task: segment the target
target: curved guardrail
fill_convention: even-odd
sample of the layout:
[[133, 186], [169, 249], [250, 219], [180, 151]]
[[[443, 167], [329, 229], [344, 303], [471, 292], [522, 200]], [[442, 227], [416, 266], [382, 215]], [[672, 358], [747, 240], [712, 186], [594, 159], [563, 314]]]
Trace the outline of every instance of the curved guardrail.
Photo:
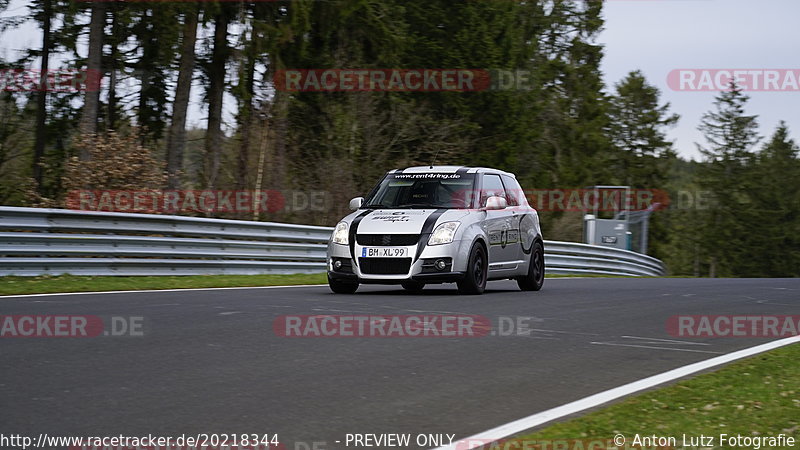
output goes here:
[[[333, 228], [268, 222], [260, 222], [175, 216], [11, 207], [0, 207], [0, 275], [33, 275], [54, 274], [131, 276], [136, 275], [254, 274], [273, 273], [317, 273], [325, 270], [325, 250]], [[655, 258], [628, 251], [569, 242], [545, 241], [546, 271], [551, 274], [584, 274], [630, 276], [662, 276], [665, 272], [663, 263]]]

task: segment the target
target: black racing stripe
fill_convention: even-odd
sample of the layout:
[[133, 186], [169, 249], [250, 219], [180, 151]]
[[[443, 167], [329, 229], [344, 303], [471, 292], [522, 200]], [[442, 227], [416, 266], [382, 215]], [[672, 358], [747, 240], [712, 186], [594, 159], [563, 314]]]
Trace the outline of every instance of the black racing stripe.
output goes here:
[[417, 250], [414, 261], [418, 260], [422, 252], [426, 246], [429, 238], [438, 219], [441, 215], [445, 213], [448, 209], [438, 209], [430, 215], [426, 220], [423, 225], [420, 236], [419, 244]]
[[367, 215], [374, 211], [371, 209], [366, 210], [354, 218], [350, 226], [349, 231], [349, 244], [351, 256], [354, 265], [358, 266], [357, 259], [355, 256], [355, 251], [356, 235], [358, 227], [362, 219]]

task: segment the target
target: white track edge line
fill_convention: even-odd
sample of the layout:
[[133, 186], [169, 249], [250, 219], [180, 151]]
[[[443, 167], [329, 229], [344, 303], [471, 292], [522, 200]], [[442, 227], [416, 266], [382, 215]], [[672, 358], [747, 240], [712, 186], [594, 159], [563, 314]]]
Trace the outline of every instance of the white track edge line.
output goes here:
[[459, 440], [446, 446], [439, 447], [434, 450], [468, 450], [481, 447], [490, 443], [525, 431], [535, 427], [612, 401], [704, 370], [761, 353], [796, 343], [800, 343], [800, 336], [793, 336], [737, 351], [674, 369], [608, 390], [547, 410], [526, 417]]
[[205, 288], [187, 288], [165, 289], [135, 290], [109, 291], [70, 292], [28, 294], [8, 295], [0, 296], [0, 300], [6, 299], [17, 298], [55, 296], [69, 296], [86, 295], [109, 294], [132, 293], [147, 293], [170, 292], [182, 292], [203, 291], [226, 290], [257, 289], [291, 288], [308, 287], [316, 287], [327, 286], [327, 284], [313, 284], [309, 285], [288, 285], [266, 286], [253, 286]]

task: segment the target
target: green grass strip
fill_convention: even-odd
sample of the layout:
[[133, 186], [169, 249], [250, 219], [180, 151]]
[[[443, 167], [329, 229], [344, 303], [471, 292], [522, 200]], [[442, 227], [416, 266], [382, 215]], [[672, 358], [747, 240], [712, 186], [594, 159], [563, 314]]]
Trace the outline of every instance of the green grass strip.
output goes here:
[[227, 287], [246, 287], [288, 285], [323, 284], [327, 283], [326, 274], [266, 275], [209, 275], [187, 276], [74, 276], [70, 275], [25, 277], [14, 276], [0, 277], [0, 295], [12, 295], [42, 293], [81, 292], [128, 290], [148, 290]]
[[[777, 437], [780, 433], [795, 438], [795, 446], [761, 444], [761, 448], [800, 448], [800, 343], [730, 364], [722, 369], [627, 399], [582, 417], [549, 426], [534, 433], [513, 439], [518, 443], [522, 441], [556, 441], [594, 439], [610, 440], [617, 434], [623, 434], [631, 445], [634, 436], [676, 437], [677, 448], [756, 448], [756, 446], [736, 447], [720, 441], [719, 435], [755, 437]], [[714, 437], [714, 444], [709, 446], [683, 447], [683, 434], [689, 437], [702, 435]]]

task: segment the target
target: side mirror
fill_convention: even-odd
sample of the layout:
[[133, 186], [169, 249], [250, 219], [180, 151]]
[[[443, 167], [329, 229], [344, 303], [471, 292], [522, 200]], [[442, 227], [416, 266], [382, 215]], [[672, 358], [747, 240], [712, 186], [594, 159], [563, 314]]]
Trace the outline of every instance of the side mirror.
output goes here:
[[486, 201], [485, 208], [488, 210], [501, 210], [507, 208], [507, 200], [503, 197], [495, 196], [491, 196]]
[[349, 208], [352, 210], [357, 210], [362, 206], [364, 199], [363, 197], [357, 197], [352, 199], [351, 199], [349, 203]]

